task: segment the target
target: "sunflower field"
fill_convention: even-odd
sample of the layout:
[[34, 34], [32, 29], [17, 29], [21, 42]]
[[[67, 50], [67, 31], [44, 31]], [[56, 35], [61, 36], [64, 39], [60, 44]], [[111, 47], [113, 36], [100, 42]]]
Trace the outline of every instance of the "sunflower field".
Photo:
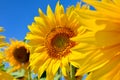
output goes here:
[[[49, 4], [46, 7], [46, 14], [42, 9], [38, 9], [39, 16], [35, 16], [33, 22], [29, 25], [25, 27], [27, 27], [29, 31], [25, 34], [25, 39], [21, 40], [11, 38], [10, 37], [9, 42], [5, 40], [7, 36], [0, 34], [0, 80], [120, 80], [120, 29], [120, 0], [81, 0], [74, 5], [69, 6], [66, 8], [62, 5], [60, 0], [58, 0], [55, 7], [53, 10]], [[0, 27], [0, 33], [5, 33], [5, 28], [4, 27]]]

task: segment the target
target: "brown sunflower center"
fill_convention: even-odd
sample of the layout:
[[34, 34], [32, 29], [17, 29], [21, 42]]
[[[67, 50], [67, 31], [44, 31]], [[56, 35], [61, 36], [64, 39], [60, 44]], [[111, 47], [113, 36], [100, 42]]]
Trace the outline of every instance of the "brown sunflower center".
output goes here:
[[75, 42], [71, 41], [70, 38], [74, 36], [75, 36], [74, 32], [68, 28], [58, 27], [60, 28], [56, 28], [51, 31], [46, 38], [46, 44], [45, 44], [47, 48], [48, 54], [52, 57], [56, 58], [60, 58], [67, 55], [69, 52], [70, 54], [70, 48], [74, 46], [75, 44]]
[[63, 33], [62, 34], [58, 34], [52, 39], [51, 44], [54, 48], [55, 49], [59, 51], [63, 51], [68, 45], [69, 41], [69, 39], [68, 35], [67, 35]]
[[19, 62], [23, 63], [27, 63], [29, 60], [29, 53], [25, 47], [23, 45], [22, 47], [16, 48], [13, 53], [15, 59]]

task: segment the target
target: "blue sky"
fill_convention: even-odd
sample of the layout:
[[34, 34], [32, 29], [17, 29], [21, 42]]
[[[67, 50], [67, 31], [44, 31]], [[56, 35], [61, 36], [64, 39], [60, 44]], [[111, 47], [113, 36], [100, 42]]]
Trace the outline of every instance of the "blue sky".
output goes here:
[[[40, 8], [44, 11], [42, 12], [46, 12], [47, 5], [49, 4], [51, 7], [53, 11], [58, 0], [0, 0], [0, 26], [4, 27], [5, 31], [1, 33], [0, 34], [4, 35], [5, 37], [6, 35], [6, 39], [8, 42], [10, 38], [18, 39], [19, 40], [23, 40], [27, 32], [29, 31], [27, 27], [28, 25], [32, 25], [30, 24], [34, 21], [34, 17], [39, 15], [38, 10]], [[60, 2], [64, 7], [65, 8], [66, 8], [71, 5], [75, 5], [76, 3], [80, 1], [81, 0], [60, 0]]]

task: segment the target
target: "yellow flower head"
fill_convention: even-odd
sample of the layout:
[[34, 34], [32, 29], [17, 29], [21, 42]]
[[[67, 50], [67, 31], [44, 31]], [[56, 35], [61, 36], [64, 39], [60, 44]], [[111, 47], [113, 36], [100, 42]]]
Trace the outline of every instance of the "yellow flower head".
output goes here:
[[[83, 0], [87, 3], [93, 6], [96, 10], [92, 11], [93, 10], [89, 11], [86, 11], [85, 14], [87, 14], [87, 19], [88, 17], [90, 18], [94, 18], [96, 19], [96, 23], [99, 25], [100, 24], [104, 24], [105, 26], [106, 27], [102, 30], [97, 32], [96, 34], [96, 38], [97, 44], [99, 47], [102, 53], [103, 53], [101, 57], [99, 57], [99, 59], [97, 63], [100, 63], [102, 59], [103, 60], [106, 60], [106, 63], [105, 64], [101, 66], [102, 67], [96, 70], [94, 70], [95, 67], [92, 68], [94, 69], [90, 71], [92, 71], [88, 77], [87, 79], [90, 80], [120, 80], [120, 68], [119, 70], [120, 64], [120, 34], [119, 36], [120, 32], [120, 0]], [[102, 63], [97, 66], [99, 66], [104, 63], [102, 61]], [[79, 71], [78, 73], [80, 73]], [[89, 13], [86, 13], [87, 12]], [[98, 54], [99, 56], [99, 53]]]
[[[80, 8], [80, 4], [78, 4], [77, 3], [76, 8], [73, 6], [67, 8], [66, 12], [65, 14], [63, 6], [58, 3], [60, 2], [58, 2], [55, 9], [55, 13], [53, 13], [49, 5], [48, 4], [46, 15], [39, 9], [40, 16], [39, 17], [35, 17], [35, 22], [31, 23], [33, 24], [29, 26], [28, 27], [30, 31], [27, 35], [25, 39], [29, 40], [29, 45], [31, 45], [33, 49], [32, 53], [30, 57], [30, 63], [31, 69], [38, 73], [38, 74], [40, 78], [42, 74], [46, 69], [47, 76], [47, 80], [52, 80], [59, 68], [61, 68], [62, 72], [62, 73], [66, 78], [69, 74], [69, 63], [76, 67], [79, 67], [79, 60], [85, 56], [86, 55], [83, 55], [85, 52], [90, 50], [93, 48], [93, 44], [89, 45], [91, 43], [95, 40], [91, 38], [94, 36], [95, 30], [92, 30], [93, 28], [82, 26], [83, 23], [87, 21], [88, 25], [95, 25], [94, 22], [93, 24], [94, 20], [85, 20], [81, 17], [79, 17], [74, 13], [74, 9], [81, 9]], [[92, 21], [90, 22], [88, 21]]]
[[[0, 35], [0, 47], [6, 46], [7, 44], [5, 41], [5, 36]], [[3, 32], [4, 31], [2, 27], [0, 27], [0, 32]]]
[[13, 70], [15, 70], [23, 67], [26, 68], [27, 68], [27, 67], [29, 63], [29, 54], [30, 56], [29, 46], [23, 42], [22, 41], [12, 40], [11, 39], [11, 43], [5, 51], [6, 57], [6, 58], [14, 68]]
[[[7, 45], [5, 42], [5, 36], [0, 35], [0, 48], [2, 48], [2, 47]], [[3, 61], [4, 57], [2, 54], [4, 53], [1, 51], [0, 52], [0, 65], [2, 61]], [[0, 27], [0, 32], [3, 32], [4, 31], [2, 27]]]

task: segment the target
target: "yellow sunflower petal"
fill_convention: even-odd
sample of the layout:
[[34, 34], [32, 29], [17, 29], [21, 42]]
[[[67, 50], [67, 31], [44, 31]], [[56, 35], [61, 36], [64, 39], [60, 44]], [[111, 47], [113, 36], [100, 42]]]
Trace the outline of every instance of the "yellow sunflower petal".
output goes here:
[[[72, 52], [69, 56], [70, 58], [69, 59], [71, 64], [76, 67], [79, 68], [80, 66], [80, 64], [79, 64], [82, 59], [86, 57], [87, 54], [84, 54], [80, 52], [76, 51], [72, 51]], [[73, 58], [73, 56], [74, 56], [74, 57]], [[74, 58], [75, 57], [77, 58]]]
[[[99, 80], [100, 78], [100, 80], [104, 79], [103, 80], [105, 79], [103, 78], [101, 77], [103, 76], [112, 69], [114, 68], [114, 66], [118, 64], [120, 60], [120, 56], [117, 56], [115, 57], [111, 60], [105, 65], [99, 69], [93, 72], [92, 71], [92, 76], [90, 80], [92, 79]], [[102, 78], [102, 79], [101, 79], [101, 78]]]
[[[42, 66], [39, 67], [38, 77], [40, 78], [42, 74], [42, 75], [46, 68], [49, 67], [49, 65], [51, 61], [51, 59], [46, 60], [42, 65]], [[51, 79], [51, 78], [48, 78], [47, 80]], [[51, 74], [50, 76], [52, 76]], [[47, 73], [47, 74], [49, 74]], [[48, 75], [47, 75], [48, 76]]]
[[47, 11], [47, 15], [51, 20], [54, 16], [54, 13], [53, 13], [51, 8], [48, 4]]
[[4, 52], [0, 52], [0, 65], [1, 63], [4, 59], [5, 57], [1, 54]]
[[[118, 32], [116, 31], [101, 31], [97, 33], [96, 36], [98, 42], [101, 42], [99, 44], [108, 46], [116, 44], [119, 44], [120, 43], [119, 40], [120, 42], [119, 30]], [[116, 38], [113, 37], [117, 36], [116, 37]], [[98, 36], [99, 36], [99, 37], [98, 38]]]
[[50, 27], [54, 27], [56, 25], [55, 16], [52, 10], [51, 9], [51, 8], [48, 4], [47, 11], [47, 15], [50, 23]]
[[[34, 46], [43, 45], [44, 43], [44, 39], [43, 37], [39, 36], [35, 35], [37, 36], [33, 36], [33, 34], [29, 33], [26, 35], [26, 39], [31, 39], [31, 42], [30, 40], [28, 44]], [[43, 44], [37, 44], [39, 43], [43, 43]]]
[[69, 64], [67, 56], [66, 58], [63, 58], [60, 66], [61, 66], [62, 73], [66, 78], [69, 74], [69, 70], [70, 72]]
[[1, 71], [0, 72], [0, 76], [1, 80], [9, 80], [7, 79], [12, 80], [15, 79], [9, 74], [5, 72]]
[[51, 60], [51, 61], [46, 71], [47, 73], [47, 75], [46, 80], [52, 79], [51, 80], [54, 78], [54, 77], [60, 66], [60, 61], [58, 60]]
[[114, 1], [116, 5], [120, 6], [119, 3], [120, 5], [120, 1], [118, 0], [112, 0]]

